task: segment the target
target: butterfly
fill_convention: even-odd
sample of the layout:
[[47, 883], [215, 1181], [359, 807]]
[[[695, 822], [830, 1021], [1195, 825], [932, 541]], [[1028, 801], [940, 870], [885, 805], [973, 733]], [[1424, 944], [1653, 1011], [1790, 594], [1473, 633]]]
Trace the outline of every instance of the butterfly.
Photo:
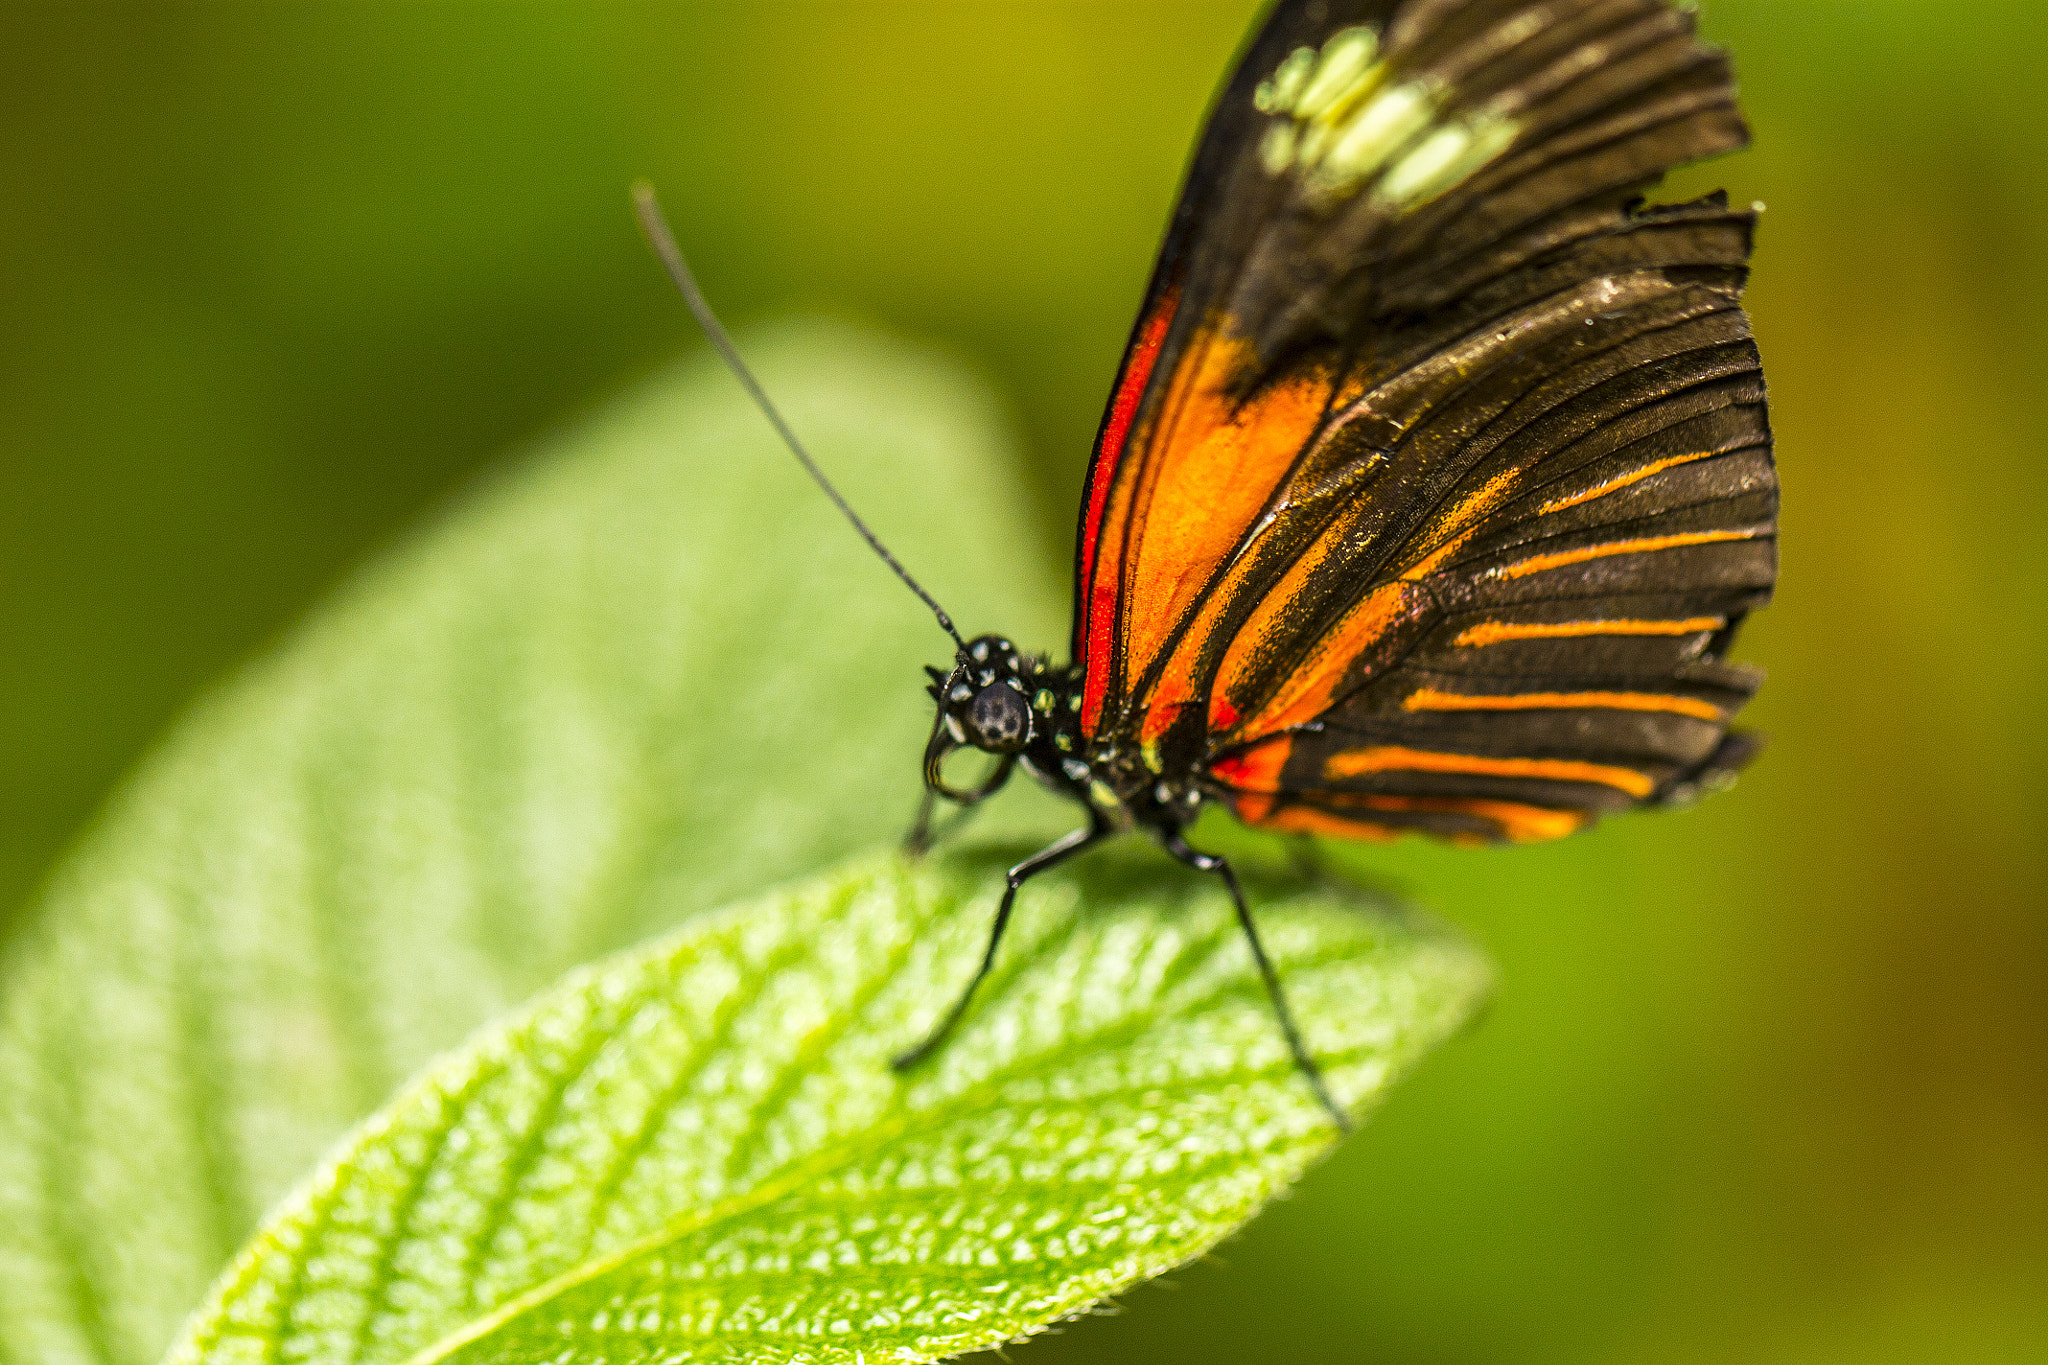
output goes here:
[[[937, 714], [924, 757], [925, 801], [910, 843], [929, 843], [935, 802], [972, 808], [1022, 770], [1082, 810], [1086, 824], [1010, 869], [978, 970], [927, 1038], [896, 1061], [914, 1067], [950, 1036], [994, 963], [1020, 886], [1116, 833], [1143, 831], [1183, 864], [1223, 880], [1296, 1065], [1340, 1128], [1347, 1122], [1301, 1036], [1231, 864], [1185, 837], [1203, 807], [1220, 804], [1256, 830], [1374, 841], [1416, 832], [1463, 844], [1555, 840], [1612, 811], [1669, 805], [1726, 784], [1758, 746], [1730, 724], [1762, 676], [1725, 658], [1738, 627], [1775, 584], [1776, 483], [1761, 363], [1741, 301], [1756, 218], [1721, 195], [1656, 206], [1642, 197], [1670, 168], [1747, 144], [1728, 59], [1696, 39], [1691, 15], [1662, 0], [1281, 0], [1261, 22], [1211, 109], [1107, 404], [1080, 501], [1070, 663], [1025, 654], [999, 634], [967, 639], [833, 490], [730, 349], [645, 193], [642, 217], [701, 321], [809, 470], [954, 639], [951, 669], [928, 669]], [[986, 780], [965, 789], [947, 783], [947, 756], [968, 747], [996, 757]]]

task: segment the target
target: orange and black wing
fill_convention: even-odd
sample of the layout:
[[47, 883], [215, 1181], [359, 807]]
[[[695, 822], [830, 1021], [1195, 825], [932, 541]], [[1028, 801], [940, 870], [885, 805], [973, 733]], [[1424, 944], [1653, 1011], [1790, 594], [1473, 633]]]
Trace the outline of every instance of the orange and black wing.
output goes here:
[[1748, 744], [1727, 727], [1758, 678], [1721, 660], [1737, 624], [1773, 585], [1776, 490], [1759, 362], [1740, 303], [1754, 220], [1717, 197], [1677, 207], [1645, 208], [1638, 195], [1669, 167], [1744, 144], [1726, 58], [1694, 40], [1690, 17], [1657, 0], [1286, 0], [1266, 22], [1212, 114], [1116, 388], [1090, 473], [1077, 551], [1076, 657], [1084, 671], [1083, 728], [1095, 745], [1164, 774], [1197, 772], [1254, 824], [1370, 836], [1412, 829], [1475, 839], [1555, 837], [1604, 810], [1671, 797], [1739, 764]]

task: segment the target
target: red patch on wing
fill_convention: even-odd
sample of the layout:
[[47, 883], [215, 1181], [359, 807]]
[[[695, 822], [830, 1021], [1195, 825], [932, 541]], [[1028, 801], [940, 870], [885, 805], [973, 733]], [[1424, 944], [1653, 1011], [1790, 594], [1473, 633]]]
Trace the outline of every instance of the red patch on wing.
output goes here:
[[1293, 744], [1292, 737], [1281, 736], [1216, 759], [1208, 765], [1210, 774], [1233, 789], [1243, 792], [1278, 792], [1281, 788], [1281, 773], [1291, 755]]
[[1099, 541], [1109, 494], [1145, 392], [1157, 364], [1178, 303], [1178, 290], [1168, 292], [1140, 329], [1131, 346], [1094, 460], [1083, 527], [1079, 571], [1085, 621], [1081, 632], [1086, 662], [1082, 717], [1083, 734], [1093, 736], [1107, 689], [1113, 645], [1117, 583], [1096, 583]]

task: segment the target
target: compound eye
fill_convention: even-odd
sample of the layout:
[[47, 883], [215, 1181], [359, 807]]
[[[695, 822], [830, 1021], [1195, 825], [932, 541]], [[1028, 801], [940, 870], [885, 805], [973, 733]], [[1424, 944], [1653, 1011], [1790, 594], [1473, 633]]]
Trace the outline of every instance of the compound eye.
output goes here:
[[981, 689], [973, 699], [966, 718], [973, 742], [978, 748], [997, 753], [1014, 753], [1023, 749], [1029, 741], [1031, 726], [1029, 706], [1024, 696], [1006, 683], [1000, 682]]

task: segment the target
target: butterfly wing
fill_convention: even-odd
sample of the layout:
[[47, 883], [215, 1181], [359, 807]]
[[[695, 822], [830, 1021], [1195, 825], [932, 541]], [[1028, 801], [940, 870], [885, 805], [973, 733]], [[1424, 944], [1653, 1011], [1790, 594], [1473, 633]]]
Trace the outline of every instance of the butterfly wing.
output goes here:
[[1690, 19], [1658, 0], [1289, 0], [1273, 13], [1223, 94], [1198, 153], [1098, 441], [1077, 546], [1076, 656], [1084, 670], [1083, 729], [1105, 757], [1160, 773], [1199, 772], [1252, 823], [1370, 836], [1414, 828], [1458, 838], [1551, 838], [1610, 808], [1667, 798], [1735, 766], [1748, 747], [1727, 725], [1758, 679], [1721, 660], [1737, 624], [1774, 581], [1775, 485], [1760, 368], [1739, 301], [1754, 220], [1717, 199], [1647, 210], [1636, 195], [1667, 168], [1744, 142], [1726, 59], [1693, 40]]

